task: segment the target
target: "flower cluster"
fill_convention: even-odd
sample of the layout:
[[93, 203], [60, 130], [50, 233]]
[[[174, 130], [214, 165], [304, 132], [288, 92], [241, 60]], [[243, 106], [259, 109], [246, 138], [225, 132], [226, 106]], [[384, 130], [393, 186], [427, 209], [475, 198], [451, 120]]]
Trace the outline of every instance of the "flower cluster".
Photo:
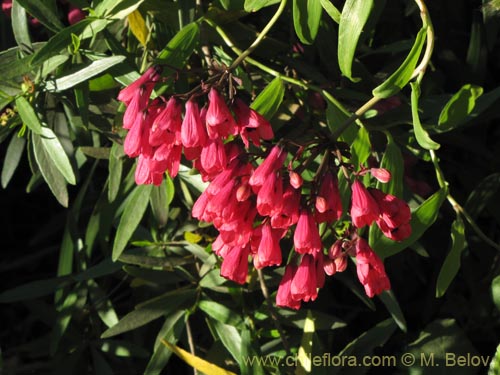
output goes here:
[[[250, 258], [257, 269], [282, 265], [284, 256], [279, 242], [290, 233], [294, 246], [276, 295], [276, 305], [298, 309], [303, 302], [315, 300], [327, 277], [347, 269], [349, 257], [355, 258], [358, 277], [368, 296], [372, 297], [391, 287], [381, 260], [363, 238], [359, 237], [357, 229], [376, 223], [384, 235], [399, 242], [411, 234], [409, 207], [405, 202], [380, 190], [366, 187], [358, 180], [358, 176], [369, 173], [382, 182], [388, 182], [391, 177], [389, 171], [381, 168], [364, 169], [352, 174], [350, 214], [352, 223], [347, 231], [325, 251], [323, 228], [333, 228], [336, 222], [346, 217], [343, 210], [337, 174], [344, 164], [337, 147], [337, 159], [325, 156], [312, 181], [306, 181], [302, 175], [307, 162], [296, 163], [303, 153], [303, 147], [292, 157], [284, 140], [266, 150], [259, 165], [256, 161], [260, 159], [247, 151], [250, 145], [261, 146], [261, 140], [270, 140], [274, 137], [270, 122], [239, 99], [234, 99], [229, 106], [223, 95], [213, 86], [204, 88], [204, 93], [208, 93], [207, 104], [200, 109], [197, 99], [191, 96], [185, 103], [183, 112], [181, 101], [175, 97], [150, 99], [154, 86], [161, 78], [161, 71], [153, 66], [135, 82], [120, 92], [118, 99], [127, 105], [123, 120], [123, 127], [129, 130], [124, 143], [125, 153], [131, 157], [139, 157], [135, 177], [138, 184], [160, 184], [166, 171], [173, 177], [177, 174], [182, 155], [190, 161], [209, 185], [192, 207], [192, 216], [199, 220], [212, 223], [219, 233], [211, 248], [222, 259], [221, 275], [240, 284], [246, 283]], [[318, 155], [333, 144], [321, 148], [318, 141], [315, 146]]]

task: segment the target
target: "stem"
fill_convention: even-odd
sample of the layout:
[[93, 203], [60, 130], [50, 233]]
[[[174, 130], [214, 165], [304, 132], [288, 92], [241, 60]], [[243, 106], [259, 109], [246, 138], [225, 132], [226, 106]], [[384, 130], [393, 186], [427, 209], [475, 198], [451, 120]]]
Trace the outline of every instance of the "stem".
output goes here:
[[435, 38], [433, 25], [428, 11], [426, 6], [423, 0], [415, 0], [420, 10], [421, 20], [422, 18], [423, 27], [427, 27], [426, 44], [426, 49], [423, 57], [421, 62], [415, 69], [412, 75], [410, 80], [418, 76], [422, 76], [430, 62], [430, 60], [434, 47]]
[[[187, 335], [188, 343], [190, 350], [191, 354], [194, 356], [196, 355], [195, 350], [194, 342], [190, 325], [188, 319], [186, 319], [186, 331]], [[194, 375], [198, 375], [198, 373], [197, 369], [193, 367], [193, 371]]]
[[260, 285], [262, 293], [266, 300], [268, 308], [270, 314], [274, 324], [279, 333], [282, 343], [287, 355], [291, 355], [290, 348], [283, 329], [279, 320], [275, 309], [274, 308], [273, 302], [270, 297], [267, 286], [266, 286], [263, 274], [261, 269], [257, 269]]
[[252, 44], [242, 53], [238, 57], [231, 65], [228, 69], [230, 71], [234, 70], [245, 58], [250, 55], [261, 42], [284, 11], [287, 1], [288, 0], [281, 0], [280, 4], [276, 12], [265, 27], [263, 29]]
[[382, 98], [376, 97], [374, 96], [363, 105], [346, 120], [335, 132], [332, 136], [332, 138], [337, 139], [347, 128], [352, 122], [359, 120], [360, 117], [381, 99]]

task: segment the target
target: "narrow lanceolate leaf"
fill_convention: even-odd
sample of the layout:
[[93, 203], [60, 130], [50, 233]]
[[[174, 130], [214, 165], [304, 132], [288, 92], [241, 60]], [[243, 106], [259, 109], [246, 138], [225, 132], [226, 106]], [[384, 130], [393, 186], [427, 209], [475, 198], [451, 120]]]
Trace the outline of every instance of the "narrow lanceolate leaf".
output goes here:
[[144, 46], [147, 44], [149, 31], [147, 27], [144, 19], [139, 11], [135, 9], [135, 11], [128, 15], [128, 21], [129, 27], [132, 32], [139, 42]]
[[15, 103], [22, 121], [30, 130], [37, 134], [42, 134], [42, 126], [40, 121], [35, 111], [31, 105], [24, 97], [20, 96], [15, 101]]
[[392, 290], [386, 291], [377, 296], [384, 304], [398, 326], [403, 332], [407, 332], [407, 324], [404, 315], [398, 302]]
[[162, 51], [158, 54], [157, 62], [175, 68], [182, 68], [187, 60], [191, 55], [199, 41], [199, 36], [200, 32], [198, 24], [193, 22], [187, 25], [183, 28], [170, 40]]
[[403, 157], [399, 147], [395, 142], [391, 134], [388, 132], [386, 133], [387, 139], [387, 145], [381, 162], [380, 167], [389, 170], [391, 174], [391, 178], [389, 182], [385, 183], [378, 182], [377, 187], [386, 193], [401, 197], [403, 192], [403, 182], [404, 166]]
[[15, 135], [12, 137], [6, 152], [1, 175], [1, 184], [3, 188], [6, 188], [14, 173], [18, 166], [23, 153], [25, 148], [26, 140], [24, 137], [19, 137]]
[[145, 0], [103, 0], [96, 6], [95, 11], [98, 16], [103, 16], [108, 18], [117, 19], [125, 19], [128, 15], [136, 10]]
[[244, 5], [244, 10], [247, 12], [255, 12], [261, 9], [261, 8], [269, 6], [277, 3], [281, 0], [245, 0]]
[[293, 0], [293, 20], [296, 33], [302, 43], [308, 44], [312, 44], [316, 37], [321, 19], [322, 9], [321, 0]]
[[166, 346], [170, 350], [186, 363], [192, 367], [198, 370], [206, 375], [236, 375], [235, 373], [231, 372], [192, 354], [186, 351], [175, 345], [174, 345], [163, 339], [161, 339], [162, 344]]
[[337, 24], [340, 23], [341, 13], [331, 2], [330, 0], [320, 0], [321, 4], [323, 8], [327, 13]]
[[119, 191], [121, 180], [122, 179], [123, 163], [122, 157], [124, 154], [123, 150], [123, 146], [117, 143], [113, 143], [109, 157], [108, 172], [109, 172], [108, 183], [108, 200], [110, 203], [114, 201]]
[[312, 365], [311, 361], [313, 345], [313, 338], [315, 330], [315, 324], [314, 320], [310, 311], [309, 310], [304, 323], [303, 333], [300, 347], [299, 347], [297, 356], [298, 362], [298, 366], [296, 374], [300, 374], [311, 373], [312, 369]]
[[338, 51], [338, 60], [341, 71], [344, 75], [352, 81], [357, 81], [352, 75], [352, 65], [355, 53], [361, 34], [366, 23], [373, 8], [374, 3], [373, 0], [347, 0], [344, 5], [341, 16], [339, 26]]
[[373, 248], [381, 258], [386, 258], [398, 253], [411, 245], [422, 236], [425, 231], [434, 223], [438, 215], [440, 207], [446, 198], [447, 192], [445, 189], [440, 189], [419, 206], [412, 214], [412, 218], [410, 223], [412, 230], [410, 237], [403, 241], [399, 242], [393, 241], [384, 236], [382, 236], [374, 243]]
[[12, 2], [11, 15], [12, 24], [12, 28], [16, 42], [21, 48], [21, 50], [30, 49], [32, 45], [29, 32], [26, 12], [24, 8], [20, 6], [19, 2], [16, 0]]
[[211, 320], [211, 324], [221, 341], [224, 346], [238, 363], [242, 363], [242, 359], [240, 354], [241, 352], [242, 339], [237, 329], [233, 326], [221, 323], [215, 320]]
[[44, 179], [52, 192], [61, 205], [68, 208], [68, 193], [65, 178], [56, 166], [50, 155], [47, 152], [40, 135], [32, 133], [32, 137], [33, 151], [37, 165]]
[[242, 318], [234, 312], [225, 306], [217, 302], [208, 300], [202, 300], [197, 306], [202, 310], [208, 315], [221, 323], [226, 324], [233, 326], [238, 326], [243, 323]]
[[439, 149], [440, 145], [432, 140], [427, 132], [423, 127], [420, 121], [419, 113], [418, 112], [419, 108], [419, 104], [420, 88], [418, 83], [412, 81], [411, 86], [412, 90], [411, 95], [411, 106], [413, 127], [415, 134], [416, 139], [419, 145], [423, 148], [429, 150], [435, 150]]
[[152, 185], [141, 185], [136, 187], [130, 196], [126, 205], [118, 227], [112, 253], [112, 258], [114, 262], [119, 258], [140, 222], [147, 208], [152, 188]]
[[48, 2], [41, 0], [16, 0], [27, 12], [35, 18], [39, 20], [42, 24], [52, 31], [57, 32], [64, 28], [64, 25], [63, 25], [55, 11], [55, 6], [53, 8], [48, 5]]
[[426, 37], [427, 28], [422, 28], [418, 33], [412, 48], [406, 58], [397, 70], [387, 79], [372, 91], [373, 96], [381, 98], [387, 98], [392, 96], [401, 90], [410, 80], [419, 59]]
[[285, 89], [283, 83], [281, 79], [277, 77], [270, 82], [266, 87], [257, 97], [251, 105], [251, 108], [259, 113], [269, 120], [270, 120], [277, 111], [283, 100], [284, 96]]
[[48, 81], [46, 84], [46, 90], [51, 91], [59, 92], [74, 87], [80, 83], [88, 80], [91, 78], [104, 72], [111, 67], [125, 60], [125, 56], [113, 56], [94, 61], [86, 67], [74, 73], [61, 77], [57, 78], [53, 81]]
[[451, 232], [452, 243], [450, 252], [448, 254], [445, 260], [438, 276], [436, 288], [436, 297], [438, 298], [443, 296], [458, 272], [461, 264], [461, 255], [467, 246], [465, 235], [465, 227], [461, 217], [457, 215], [457, 219], [452, 223]]
[[42, 144], [46, 151], [48, 156], [51, 158], [54, 164], [61, 173], [68, 183], [75, 185], [76, 183], [76, 178], [71, 165], [70, 161], [59, 140], [55, 134], [51, 129], [46, 127], [42, 127], [42, 132], [40, 137]]
[[440, 114], [438, 124], [438, 131], [443, 131], [450, 130], [462, 124], [473, 110], [476, 104], [476, 100], [483, 94], [483, 88], [479, 86], [468, 84], [466, 84], [449, 100], [443, 108]]

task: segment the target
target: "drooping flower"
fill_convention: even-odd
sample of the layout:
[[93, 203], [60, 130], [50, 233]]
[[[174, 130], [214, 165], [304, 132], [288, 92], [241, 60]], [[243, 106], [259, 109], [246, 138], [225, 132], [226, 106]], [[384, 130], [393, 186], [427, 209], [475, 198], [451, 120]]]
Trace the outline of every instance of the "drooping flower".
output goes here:
[[275, 213], [271, 218], [271, 226], [274, 228], [278, 228], [287, 229], [291, 226], [297, 223], [299, 218], [300, 206], [301, 195], [299, 190], [294, 189], [292, 186], [288, 185], [285, 189], [283, 195], [281, 209], [280, 211]]
[[140, 154], [138, 157], [137, 164], [135, 172], [135, 180], [137, 185], [146, 184], [153, 184], [157, 186], [161, 185], [163, 178], [164, 168], [163, 171], [158, 172], [158, 167], [156, 162], [151, 157]]
[[274, 135], [271, 125], [264, 117], [254, 110], [249, 107], [240, 99], [236, 99], [233, 107], [237, 118], [237, 125], [239, 133], [246, 147], [248, 148], [250, 141], [256, 146], [260, 146], [260, 139], [268, 140], [272, 139]]
[[220, 138], [226, 138], [229, 134], [236, 135], [236, 125], [231, 113], [225, 102], [224, 98], [216, 89], [212, 87], [208, 95], [209, 102], [205, 120], [207, 127], [208, 135], [211, 139]]
[[328, 171], [323, 177], [321, 182], [319, 194], [316, 198], [316, 205], [315, 218], [318, 223], [325, 222], [332, 222], [339, 219], [342, 214], [342, 205], [338, 185], [337, 177], [332, 172]]
[[258, 191], [265, 182], [269, 175], [276, 172], [282, 166], [284, 161], [286, 157], [286, 154], [282, 148], [278, 146], [274, 146], [271, 150], [269, 154], [259, 166], [255, 170], [250, 178], [249, 183], [253, 187], [254, 192], [258, 193]]
[[199, 147], [201, 151], [201, 149], [206, 143], [208, 138], [206, 129], [202, 122], [200, 117], [199, 106], [195, 101], [191, 99], [186, 102], [185, 109], [185, 115], [181, 127], [181, 139], [182, 143], [185, 148], [194, 148]]
[[149, 68], [135, 81], [120, 91], [117, 98], [121, 101], [128, 106], [134, 97], [139, 94], [139, 96], [149, 98], [156, 82], [160, 81], [162, 68], [158, 65], [154, 65]]
[[276, 305], [282, 307], [288, 307], [297, 310], [301, 307], [301, 301], [293, 298], [291, 292], [291, 284], [294, 276], [296, 272], [297, 268], [294, 264], [288, 264], [285, 269], [284, 275], [279, 285], [276, 296]]
[[226, 253], [221, 266], [221, 276], [240, 284], [244, 284], [246, 280], [248, 273], [248, 266], [249, 246], [234, 246], [226, 252]]
[[277, 173], [272, 173], [268, 175], [268, 176], [264, 184], [259, 191], [257, 195], [257, 201], [256, 206], [258, 211], [260, 215], [265, 216], [273, 216], [281, 212], [283, 203], [283, 184], [281, 176]]
[[370, 298], [381, 293], [385, 290], [390, 290], [391, 288], [390, 281], [386, 274], [384, 265], [382, 261], [374, 251], [369, 246], [366, 240], [359, 238], [356, 243], [356, 262], [358, 279], [364, 287], [367, 295]]
[[311, 212], [307, 209], [302, 209], [300, 213], [296, 228], [294, 234], [294, 243], [295, 251], [301, 254], [313, 254], [321, 251], [322, 247], [321, 239], [319, 233], [318, 227]]
[[386, 183], [390, 181], [391, 179], [391, 174], [387, 169], [383, 168], [371, 168], [370, 171], [372, 175], [373, 176], [379, 181], [383, 183]]
[[306, 302], [315, 300], [317, 296], [317, 276], [316, 274], [317, 270], [315, 260], [313, 256], [309, 254], [304, 254], [301, 261], [294, 275], [290, 287], [292, 298], [296, 300], [302, 300]]
[[396, 241], [402, 241], [411, 235], [411, 227], [409, 223], [411, 219], [411, 212], [408, 204], [404, 201], [390, 194], [386, 194], [378, 189], [370, 189], [369, 192], [373, 196], [379, 207], [380, 215], [376, 220], [377, 224], [386, 237]]
[[351, 210], [350, 212], [353, 224], [358, 228], [362, 228], [366, 225], [371, 225], [379, 216], [379, 209], [375, 200], [362, 183], [355, 179], [351, 187], [352, 192], [351, 203]]
[[215, 176], [219, 173], [226, 167], [227, 161], [224, 144], [220, 138], [214, 139], [209, 139], [206, 144], [202, 149], [200, 159], [202, 170], [207, 176]]
[[256, 254], [254, 256], [254, 264], [255, 268], [260, 269], [264, 267], [281, 265], [282, 259], [282, 255], [279, 243], [283, 231], [272, 228], [268, 221], [260, 226], [260, 240]]
[[149, 143], [153, 146], [158, 146], [166, 143], [180, 145], [181, 143], [182, 108], [180, 102], [172, 96], [153, 122], [149, 135]]

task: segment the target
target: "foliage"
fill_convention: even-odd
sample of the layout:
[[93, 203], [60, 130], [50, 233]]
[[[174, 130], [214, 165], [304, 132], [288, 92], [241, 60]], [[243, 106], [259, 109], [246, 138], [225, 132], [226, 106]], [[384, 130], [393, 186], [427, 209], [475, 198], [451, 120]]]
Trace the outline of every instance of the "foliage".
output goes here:
[[[4, 281], [0, 295], [2, 325], [0, 366], [8, 373], [138, 374], [183, 373], [196, 368], [205, 374], [378, 373], [376, 366], [316, 366], [310, 358], [327, 354], [345, 356], [394, 355], [397, 361], [388, 365], [394, 373], [413, 374], [437, 372], [419, 363], [407, 367], [400, 359], [405, 352], [428, 358], [432, 353], [442, 367], [447, 353], [489, 356], [487, 366], [454, 369], [468, 375], [498, 369], [500, 313], [499, 265], [499, 138], [497, 105], [500, 101], [499, 2], [414, 1], [247, 0], [179, 1], [81, 0], [64, 1], [16, 0], [3, 2], [4, 13], [0, 15], [0, 139], [3, 223], [5, 242], [0, 268]], [[164, 174], [157, 185], [136, 185], [136, 160], [126, 155], [124, 119], [128, 107], [117, 99], [121, 90], [134, 82], [152, 66], [162, 66], [161, 78], [152, 90], [151, 99], [174, 96], [183, 102], [195, 95], [201, 99], [214, 84], [223, 86], [229, 103], [235, 94], [271, 123], [274, 137], [245, 148], [254, 162], [265, 157], [279, 140], [290, 147], [287, 161], [302, 174], [308, 194], [312, 196], [325, 163], [335, 161], [343, 213], [334, 224], [320, 225], [325, 254], [345, 234], [365, 237], [385, 265], [392, 287], [369, 299], [356, 278], [363, 258], [352, 255], [344, 271], [327, 278], [316, 299], [295, 310], [275, 306], [275, 297], [287, 263], [293, 261], [294, 230], [280, 241], [284, 262], [279, 266], [250, 270], [242, 285], [221, 276], [221, 258], [211, 250], [218, 233], [212, 225], [194, 219], [191, 208], [209, 184], [185, 156], [177, 173]], [[351, 178], [407, 201], [411, 209], [411, 234], [397, 241], [376, 225], [358, 229], [351, 225]], [[328, 158], [304, 146], [320, 139], [336, 150]], [[385, 169], [391, 172], [390, 181], [376, 175]]]

